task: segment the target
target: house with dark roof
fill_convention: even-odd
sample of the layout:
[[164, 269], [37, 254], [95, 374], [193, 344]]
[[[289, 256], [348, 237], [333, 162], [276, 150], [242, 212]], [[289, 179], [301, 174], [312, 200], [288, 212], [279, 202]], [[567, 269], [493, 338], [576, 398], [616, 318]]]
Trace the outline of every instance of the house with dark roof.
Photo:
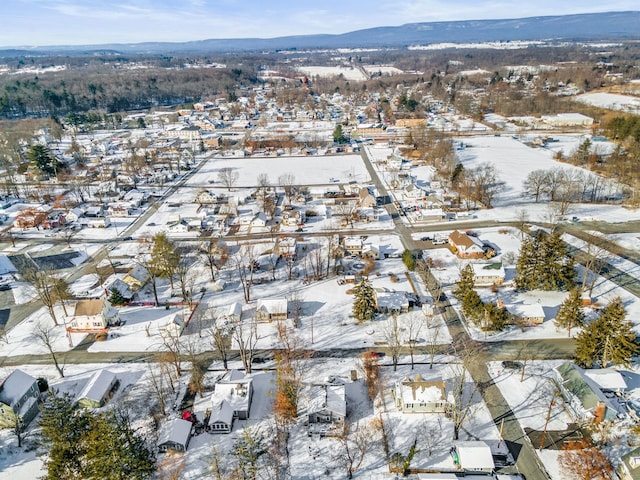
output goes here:
[[341, 433], [347, 411], [346, 396], [346, 388], [344, 384], [328, 383], [324, 384], [317, 384], [308, 386], [301, 398], [298, 408], [298, 416], [303, 419], [308, 428], [309, 435], [316, 434], [323, 436], [331, 435], [333, 433]]
[[566, 362], [555, 368], [558, 378], [558, 383], [562, 396], [570, 407], [575, 417], [584, 420], [591, 419], [597, 422], [616, 419], [620, 412], [611, 399], [607, 397], [595, 381], [585, 374], [585, 370], [570, 362]]
[[449, 244], [456, 255], [460, 258], [481, 258], [485, 256], [484, 245], [477, 237], [468, 235], [465, 233], [456, 230], [449, 235], [448, 240]]
[[22, 421], [25, 425], [30, 423], [39, 411], [38, 401], [40, 394], [36, 379], [22, 370], [16, 369], [0, 384], [0, 427], [10, 427], [14, 425], [17, 417], [20, 417]]

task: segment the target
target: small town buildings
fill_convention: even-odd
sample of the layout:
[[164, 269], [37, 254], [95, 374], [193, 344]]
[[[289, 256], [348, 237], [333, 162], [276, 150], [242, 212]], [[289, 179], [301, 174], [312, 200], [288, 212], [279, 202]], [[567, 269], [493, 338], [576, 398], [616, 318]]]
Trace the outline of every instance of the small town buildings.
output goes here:
[[376, 292], [376, 304], [378, 312], [388, 314], [395, 314], [406, 313], [409, 311], [410, 303], [408, 298], [405, 292]]
[[471, 264], [473, 269], [474, 281], [474, 286], [480, 287], [489, 286], [494, 286], [503, 285], [505, 278], [505, 271], [501, 262], [495, 262], [493, 263], [475, 263]]
[[539, 303], [531, 304], [505, 304], [500, 300], [498, 300], [498, 306], [506, 308], [510, 315], [512, 323], [529, 326], [540, 325], [545, 321], [545, 313], [543, 308]]
[[215, 385], [211, 400], [213, 405], [217, 405], [224, 400], [230, 405], [233, 410], [233, 417], [238, 419], [245, 420], [249, 418], [253, 392], [252, 378], [247, 376], [242, 372], [238, 370], [231, 370], [220, 380]]
[[78, 301], [75, 307], [73, 316], [69, 317], [69, 329], [80, 331], [94, 332], [103, 330], [119, 321], [119, 314], [117, 309], [113, 308], [108, 299], [102, 298], [96, 299], [83, 299]]
[[561, 113], [554, 115], [543, 115], [541, 118], [542, 122], [553, 127], [587, 127], [593, 125], [594, 119], [579, 113]]
[[207, 430], [211, 433], [217, 434], [220, 433], [230, 433], [232, 430], [234, 418], [234, 411], [229, 402], [223, 399], [212, 407], [211, 410], [207, 426]]
[[179, 418], [175, 418], [165, 425], [160, 434], [158, 448], [159, 452], [176, 451], [183, 452], [187, 450], [190, 440], [193, 426], [192, 422]]
[[346, 395], [346, 388], [344, 384], [339, 384], [330, 383], [326, 384], [309, 385], [302, 397], [299, 407], [298, 416], [303, 419], [308, 428], [309, 435], [314, 434], [318, 434], [322, 436], [331, 435], [332, 432], [341, 433], [342, 429], [340, 428], [343, 424], [346, 417], [347, 410]]
[[348, 254], [355, 255], [361, 255], [364, 245], [364, 243], [361, 237], [356, 237], [348, 236], [344, 237], [342, 243], [343, 247]]
[[280, 298], [278, 299], [260, 299], [257, 301], [255, 317], [257, 321], [266, 321], [270, 322], [276, 320], [287, 320], [288, 302], [286, 298]]
[[79, 395], [77, 403], [84, 408], [97, 408], [102, 407], [117, 388], [119, 382], [115, 374], [105, 369], [96, 373], [91, 377], [82, 391]]
[[613, 399], [608, 398], [596, 383], [586, 375], [584, 370], [571, 362], [566, 362], [556, 368], [557, 378], [557, 384], [566, 403], [570, 408], [573, 413], [575, 418], [583, 420], [587, 419], [591, 419], [597, 422], [601, 422], [605, 420], [614, 420], [617, 416], [619, 412], [613, 402]]
[[393, 392], [395, 399], [396, 407], [404, 413], [446, 413], [451, 406], [446, 397], [445, 384], [443, 380], [433, 381], [426, 381], [418, 374], [413, 379], [407, 378], [395, 384]]
[[146, 268], [141, 265], [137, 265], [132, 268], [122, 280], [128, 285], [132, 292], [139, 290], [147, 282], [149, 278], [149, 274]]
[[240, 322], [242, 315], [242, 304], [238, 302], [234, 302], [234, 303], [230, 305], [226, 313], [224, 318], [227, 322], [236, 324], [236, 323]]
[[457, 457], [456, 463], [459, 469], [470, 474], [481, 474], [479, 473], [491, 474], [495, 468], [493, 458], [490, 447], [484, 441], [457, 441], [454, 445], [455, 452], [454, 461]]
[[40, 393], [36, 379], [22, 370], [16, 369], [4, 379], [0, 386], [0, 428], [12, 427], [15, 423], [17, 417], [20, 417], [23, 424], [28, 425], [39, 412], [38, 400]]
[[454, 253], [460, 258], [482, 258], [484, 255], [484, 245], [478, 238], [456, 230], [449, 235], [448, 241]]

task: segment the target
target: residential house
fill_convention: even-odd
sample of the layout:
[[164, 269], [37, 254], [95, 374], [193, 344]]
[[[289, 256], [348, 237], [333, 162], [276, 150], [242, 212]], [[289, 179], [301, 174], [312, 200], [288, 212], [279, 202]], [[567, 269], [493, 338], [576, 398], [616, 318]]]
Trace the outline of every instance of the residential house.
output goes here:
[[490, 448], [484, 441], [456, 441], [454, 445], [454, 460], [460, 470], [464, 471], [465, 474], [480, 474], [482, 473], [489, 474], [493, 473], [495, 466]]
[[216, 195], [210, 192], [205, 190], [201, 190], [195, 195], [194, 203], [202, 205], [209, 204], [213, 204], [217, 202]]
[[183, 331], [186, 325], [183, 314], [179, 312], [173, 315], [170, 321], [163, 326], [160, 330], [161, 336], [165, 338], [171, 338], [175, 339], [179, 338]]
[[472, 264], [474, 279], [474, 285], [478, 287], [486, 286], [503, 285], [505, 278], [505, 272], [501, 262], [495, 262], [493, 263], [476, 263]]
[[149, 274], [147, 270], [143, 265], [137, 265], [131, 269], [123, 279], [124, 282], [128, 285], [132, 292], [139, 290], [149, 279]]
[[367, 258], [373, 260], [380, 260], [380, 251], [379, 246], [371, 243], [364, 243], [361, 254], [363, 258]]
[[78, 397], [78, 404], [84, 408], [98, 408], [103, 406], [120, 384], [115, 374], [105, 369], [103, 369], [93, 375], [88, 382]]
[[84, 216], [84, 211], [80, 208], [76, 207], [66, 212], [65, 217], [67, 223], [74, 223], [78, 222], [78, 220]]
[[0, 383], [0, 427], [4, 428], [14, 426], [17, 417], [21, 418], [22, 422], [26, 425], [30, 423], [39, 411], [38, 401], [40, 393], [36, 379], [21, 370], [16, 369]]
[[109, 300], [104, 298], [86, 299], [79, 300], [76, 304], [73, 315], [68, 319], [69, 328], [73, 330], [91, 332], [99, 332], [119, 321], [119, 314], [117, 309], [113, 308]]
[[300, 401], [299, 406], [298, 417], [303, 419], [308, 428], [309, 435], [314, 434], [318, 434], [322, 436], [329, 435], [333, 432], [340, 434], [346, 417], [346, 390], [344, 384], [332, 384], [324, 384], [312, 385], [307, 388]]
[[190, 440], [193, 426], [192, 422], [179, 418], [175, 418], [165, 425], [160, 434], [158, 449], [160, 452], [175, 451], [179, 451], [183, 452], [187, 450]]
[[211, 398], [213, 405], [217, 405], [223, 400], [227, 402], [233, 410], [233, 417], [238, 419], [245, 420], [249, 418], [253, 392], [252, 378], [247, 376], [242, 372], [238, 370], [231, 370], [220, 380], [215, 384], [214, 391]]
[[397, 408], [404, 413], [445, 413], [450, 409], [451, 405], [446, 396], [444, 381], [426, 381], [418, 374], [412, 379], [408, 378], [396, 383], [393, 391]]
[[218, 433], [231, 433], [234, 419], [234, 411], [229, 402], [223, 399], [212, 407], [210, 412], [209, 419], [207, 426], [207, 430], [211, 433], [217, 434]]
[[266, 321], [270, 322], [274, 320], [286, 320], [287, 318], [288, 302], [286, 298], [279, 298], [275, 299], [259, 299], [257, 302], [255, 317], [257, 321]]
[[484, 245], [477, 237], [468, 235], [465, 233], [456, 230], [449, 235], [448, 240], [449, 244], [456, 255], [461, 258], [480, 258], [484, 257]]
[[235, 303], [231, 304], [227, 312], [224, 317], [227, 322], [232, 323], [236, 323], [240, 322], [242, 315], [242, 304], [238, 302], [233, 302]]
[[278, 255], [286, 259], [290, 259], [295, 261], [297, 257], [297, 239], [294, 237], [283, 237], [278, 239], [276, 250]]
[[300, 210], [287, 210], [282, 213], [282, 224], [288, 226], [297, 226], [305, 224], [305, 213]]
[[130, 210], [128, 204], [112, 204], [108, 206], [107, 212], [110, 217], [128, 217], [130, 214]]
[[497, 304], [500, 307], [506, 308], [510, 315], [512, 323], [530, 326], [537, 325], [541, 325], [545, 319], [545, 315], [543, 307], [539, 304], [504, 304], [501, 299], [498, 299]]
[[379, 313], [393, 314], [408, 313], [410, 305], [406, 292], [377, 292], [376, 297], [376, 305]]
[[616, 470], [616, 472], [620, 480], [640, 480], [640, 447], [637, 447], [621, 457], [620, 462]]
[[596, 422], [601, 422], [604, 420], [614, 420], [619, 413], [618, 409], [612, 399], [608, 398], [594, 381], [586, 375], [584, 370], [571, 362], [565, 362], [556, 368], [558, 386], [563, 397], [578, 420], [592, 419]]
[[189, 230], [189, 222], [185, 219], [177, 219], [179, 220], [169, 222], [165, 225], [168, 233], [187, 233]]
[[361, 237], [353, 237], [349, 236], [343, 238], [343, 247], [348, 254], [355, 255], [360, 255], [363, 249], [364, 243]]
[[375, 197], [371, 194], [368, 188], [360, 188], [358, 193], [359, 201], [359, 206], [362, 208], [369, 208], [377, 206], [377, 201]]
[[133, 296], [134, 292], [130, 288], [129, 284], [128, 284], [121, 279], [116, 277], [110, 284], [105, 287], [109, 295], [111, 295], [111, 291], [114, 290], [118, 292], [126, 301], [130, 301]]

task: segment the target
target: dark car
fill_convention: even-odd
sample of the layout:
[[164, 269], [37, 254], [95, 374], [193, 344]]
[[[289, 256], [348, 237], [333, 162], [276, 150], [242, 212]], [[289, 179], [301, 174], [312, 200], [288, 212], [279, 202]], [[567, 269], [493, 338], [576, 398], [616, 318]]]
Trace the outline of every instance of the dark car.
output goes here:
[[10, 288], [12, 288], [10, 284], [0, 284], [0, 291], [7, 291], [12, 289]]
[[502, 362], [502, 367], [506, 369], [514, 369], [518, 370], [523, 368], [523, 364], [521, 362], [513, 361], [508, 361], [508, 360]]

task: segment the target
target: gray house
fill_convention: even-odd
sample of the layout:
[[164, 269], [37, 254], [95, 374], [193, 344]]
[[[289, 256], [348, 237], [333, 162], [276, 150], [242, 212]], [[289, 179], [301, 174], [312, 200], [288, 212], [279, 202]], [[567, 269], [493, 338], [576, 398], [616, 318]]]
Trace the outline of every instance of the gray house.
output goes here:
[[158, 445], [158, 449], [160, 452], [175, 451], [186, 451], [190, 441], [193, 424], [189, 421], [180, 418], [176, 418], [166, 425], [161, 432]]
[[35, 378], [16, 368], [0, 385], [0, 427], [2, 428], [14, 426], [16, 417], [20, 417], [24, 424], [29, 424], [39, 411], [38, 401], [40, 392]]

